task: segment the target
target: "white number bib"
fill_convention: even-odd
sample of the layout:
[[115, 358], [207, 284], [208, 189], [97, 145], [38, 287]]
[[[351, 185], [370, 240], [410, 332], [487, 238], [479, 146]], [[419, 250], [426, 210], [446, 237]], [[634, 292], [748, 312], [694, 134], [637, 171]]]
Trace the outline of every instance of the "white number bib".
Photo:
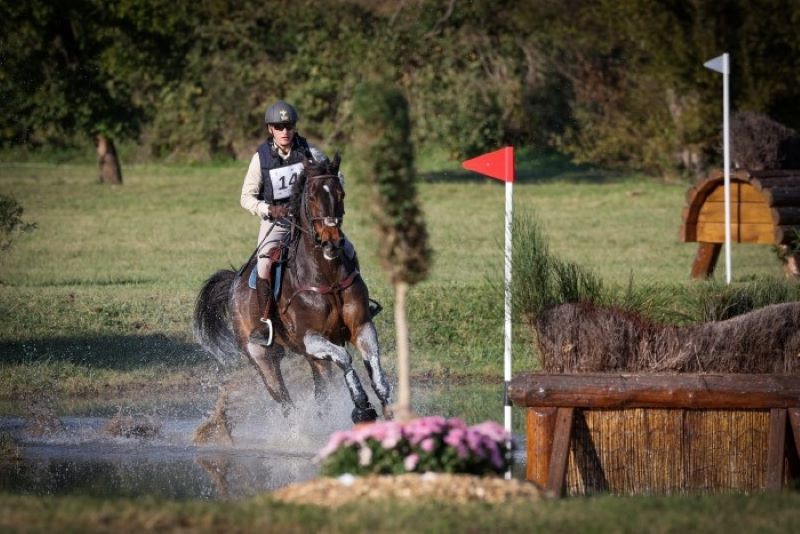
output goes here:
[[281, 200], [289, 197], [292, 193], [292, 189], [304, 167], [302, 162], [270, 170], [269, 173], [272, 186], [273, 196], [274, 200]]

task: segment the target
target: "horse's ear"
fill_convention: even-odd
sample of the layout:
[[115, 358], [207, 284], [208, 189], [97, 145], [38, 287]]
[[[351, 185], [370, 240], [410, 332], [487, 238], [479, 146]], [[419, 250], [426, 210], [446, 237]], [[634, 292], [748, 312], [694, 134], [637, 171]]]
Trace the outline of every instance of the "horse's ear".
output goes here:
[[332, 169], [334, 173], [338, 172], [341, 161], [341, 158], [339, 152], [337, 151], [334, 156], [333, 160], [332, 161]]

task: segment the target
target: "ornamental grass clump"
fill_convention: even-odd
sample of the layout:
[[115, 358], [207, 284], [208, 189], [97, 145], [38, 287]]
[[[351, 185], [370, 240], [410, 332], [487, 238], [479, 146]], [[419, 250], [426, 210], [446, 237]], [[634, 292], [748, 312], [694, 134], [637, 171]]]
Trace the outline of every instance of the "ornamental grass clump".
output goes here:
[[324, 476], [415, 473], [434, 472], [459, 473], [482, 475], [505, 473], [509, 466], [510, 452], [509, 448], [510, 438], [501, 425], [490, 421], [469, 427], [461, 419], [432, 416], [412, 420], [404, 423], [395, 421], [381, 422], [346, 431], [335, 432], [316, 458], [322, 463], [321, 471]]

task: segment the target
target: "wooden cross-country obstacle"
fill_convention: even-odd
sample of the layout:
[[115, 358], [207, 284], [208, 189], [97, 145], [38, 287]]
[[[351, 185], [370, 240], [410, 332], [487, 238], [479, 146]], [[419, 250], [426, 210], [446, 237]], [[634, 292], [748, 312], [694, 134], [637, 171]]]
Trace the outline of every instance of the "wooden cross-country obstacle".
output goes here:
[[509, 384], [509, 396], [514, 405], [527, 408], [527, 478], [556, 495], [581, 495], [602, 492], [617, 494], [667, 494], [694, 491], [743, 491], [776, 490], [786, 487], [800, 475], [800, 376], [788, 375], [708, 374], [537, 374], [518, 375]]
[[[786, 247], [794, 245], [800, 231], [800, 170], [735, 170], [730, 175], [731, 193], [731, 241], [737, 243], [771, 244]], [[679, 236], [683, 242], [698, 242], [699, 246], [691, 271], [692, 278], [704, 278], [710, 276], [717, 262], [722, 245], [725, 241], [724, 178], [721, 170], [717, 170], [691, 188], [687, 193], [687, 205], [683, 211], [683, 224]], [[800, 265], [800, 253], [789, 251], [787, 258], [787, 271], [796, 274]]]

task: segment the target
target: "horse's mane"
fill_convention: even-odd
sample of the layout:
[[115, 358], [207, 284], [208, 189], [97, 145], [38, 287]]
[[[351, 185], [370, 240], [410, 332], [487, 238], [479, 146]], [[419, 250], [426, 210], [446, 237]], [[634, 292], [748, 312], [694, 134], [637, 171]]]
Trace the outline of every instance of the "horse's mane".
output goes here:
[[[291, 212], [295, 216], [296, 220], [301, 216], [303, 208], [302, 204], [303, 194], [307, 180], [310, 177], [330, 175], [338, 176], [340, 161], [338, 152], [332, 160], [324, 158], [318, 161], [308, 159], [304, 159], [304, 172], [301, 173], [294, 185], [290, 199], [289, 204]], [[290, 262], [294, 260], [300, 231], [294, 230], [290, 241], [292, 244], [289, 257]]]
[[304, 160], [304, 170], [294, 184], [291, 197], [289, 202], [291, 211], [298, 218], [302, 209], [302, 198], [307, 178], [317, 176], [331, 175], [338, 176], [340, 159], [337, 153], [333, 160], [323, 158], [318, 161], [308, 159]]

